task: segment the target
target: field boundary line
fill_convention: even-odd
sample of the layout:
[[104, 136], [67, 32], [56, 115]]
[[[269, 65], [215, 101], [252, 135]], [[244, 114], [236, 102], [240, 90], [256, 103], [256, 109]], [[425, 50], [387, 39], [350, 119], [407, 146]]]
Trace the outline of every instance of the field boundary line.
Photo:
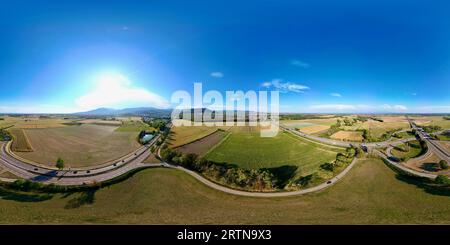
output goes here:
[[215, 133], [220, 129], [217, 129], [212, 132], [206, 135], [194, 140], [190, 142], [185, 143], [172, 148], [173, 149], [175, 149], [189, 144], [194, 143], [213, 134], [214, 133]]
[[231, 132], [229, 131], [223, 131], [227, 134], [221, 139], [222, 140], [208, 150], [205, 154], [202, 155], [205, 156], [207, 155], [222, 144], [226, 139], [228, 139], [231, 134]]
[[290, 133], [292, 136], [296, 136], [293, 138], [301, 138], [299, 139], [304, 140], [314, 143], [312, 144], [320, 145], [332, 148], [344, 149], [347, 148], [343, 146], [339, 146], [328, 144], [321, 142], [310, 139], [294, 133], [289, 130], [283, 128], [283, 127], [279, 127], [283, 129], [283, 131]]
[[[25, 142], [30, 149], [29, 151], [20, 151], [23, 152], [33, 152], [34, 150], [32, 144], [31, 144], [29, 139], [24, 129], [22, 128], [17, 128], [16, 130], [20, 131], [23, 136], [25, 140]], [[13, 133], [11, 133], [13, 140], [16, 139], [17, 142], [17, 136]]]

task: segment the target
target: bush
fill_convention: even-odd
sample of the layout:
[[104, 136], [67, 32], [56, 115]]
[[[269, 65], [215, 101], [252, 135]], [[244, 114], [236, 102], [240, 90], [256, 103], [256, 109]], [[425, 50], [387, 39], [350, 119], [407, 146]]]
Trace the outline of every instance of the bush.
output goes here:
[[442, 161], [439, 161], [439, 165], [441, 169], [448, 169], [449, 167], [448, 163], [444, 160], [440, 160]]
[[435, 180], [435, 181], [437, 184], [450, 185], [450, 180], [447, 176], [443, 175], [438, 175]]
[[320, 167], [325, 170], [328, 171], [334, 171], [335, 167], [336, 166], [332, 163], [325, 163], [320, 166]]
[[306, 187], [310, 185], [316, 181], [320, 179], [320, 178], [317, 172], [314, 172], [314, 173], [304, 176], [301, 177], [295, 181], [295, 183], [301, 186]]

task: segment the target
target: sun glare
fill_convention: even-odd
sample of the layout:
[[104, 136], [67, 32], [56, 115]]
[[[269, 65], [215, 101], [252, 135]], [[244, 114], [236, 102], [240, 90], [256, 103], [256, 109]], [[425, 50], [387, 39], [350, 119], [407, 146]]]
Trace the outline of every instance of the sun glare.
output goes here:
[[99, 88], [107, 90], [111, 90], [119, 88], [123, 86], [127, 86], [130, 85], [130, 80], [125, 76], [119, 73], [104, 73], [106, 74], [102, 74], [95, 79], [96, 84]]

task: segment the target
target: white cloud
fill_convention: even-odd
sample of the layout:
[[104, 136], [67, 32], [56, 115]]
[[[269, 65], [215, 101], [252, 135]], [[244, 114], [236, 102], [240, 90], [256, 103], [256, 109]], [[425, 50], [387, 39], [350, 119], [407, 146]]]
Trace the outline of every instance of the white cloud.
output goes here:
[[421, 106], [416, 108], [416, 111], [420, 113], [450, 113], [450, 105], [437, 105], [435, 106]]
[[392, 106], [388, 104], [383, 104], [381, 107], [382, 109], [387, 110], [404, 111], [408, 109], [406, 106], [402, 105], [394, 105]]
[[299, 60], [296, 59], [291, 61], [291, 65], [303, 68], [309, 68], [310, 66], [310, 64], [306, 62]]
[[72, 113], [77, 112], [79, 111], [75, 108], [67, 107], [55, 105], [40, 104], [36, 105], [19, 105], [15, 104], [17, 105], [4, 106], [0, 106], [0, 113], [22, 113], [26, 114], [41, 113], [45, 114], [60, 113]]
[[402, 105], [394, 105], [394, 109], [397, 110], [402, 110], [403, 111], [408, 109], [406, 106]]
[[99, 108], [100, 107], [118, 107], [126, 105], [155, 107], [160, 108], [166, 108], [170, 105], [168, 101], [162, 97], [143, 88], [132, 87], [130, 81], [122, 75], [118, 74], [107, 74], [98, 78], [98, 85], [94, 90], [78, 98], [75, 101], [76, 106], [82, 110]]
[[339, 93], [330, 93], [331, 96], [336, 97], [341, 97], [343, 96]]
[[306, 90], [308, 90], [311, 89], [307, 86], [299, 84], [288, 82], [283, 83], [281, 79], [275, 79], [270, 82], [265, 82], [260, 85], [266, 88], [274, 88], [280, 91], [281, 92], [285, 92], [283, 93], [290, 92], [302, 93]]
[[215, 71], [217, 72], [214, 72], [210, 73], [210, 76], [217, 78], [221, 78], [225, 75], [221, 72]]
[[372, 107], [367, 105], [362, 105], [344, 104], [323, 104], [319, 105], [314, 105], [310, 106], [310, 109], [321, 111], [352, 111], [369, 109]]

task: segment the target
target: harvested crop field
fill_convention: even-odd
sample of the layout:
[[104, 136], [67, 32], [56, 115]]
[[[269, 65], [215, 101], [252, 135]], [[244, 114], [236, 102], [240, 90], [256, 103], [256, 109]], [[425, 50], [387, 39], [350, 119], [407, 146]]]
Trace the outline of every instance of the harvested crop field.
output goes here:
[[359, 142], [363, 140], [362, 133], [363, 132], [357, 131], [346, 131], [340, 130], [342, 131], [339, 131], [330, 136], [330, 138], [339, 140], [348, 141], [355, 141]]
[[123, 123], [120, 121], [110, 120], [92, 119], [87, 119], [78, 121], [77, 122], [85, 124], [92, 124], [105, 125], [118, 126], [119, 126]]
[[[385, 121], [381, 122], [370, 119], [362, 123], [358, 122], [351, 126], [342, 126], [341, 128], [345, 131], [352, 131], [365, 129], [369, 130], [370, 134], [373, 138], [379, 138], [388, 131], [399, 129], [407, 129], [409, 128], [409, 124], [402, 119], [402, 117], [389, 117]], [[384, 120], [386, 118], [380, 118]]]
[[181, 126], [177, 127], [174, 127], [171, 129], [169, 139], [170, 139], [169, 144], [172, 148], [175, 148], [189, 143], [204, 137], [217, 131], [218, 129], [217, 127], [199, 126]]
[[330, 126], [324, 125], [313, 125], [315, 126], [311, 126], [300, 128], [299, 131], [308, 134], [312, 134], [324, 131], [330, 128]]
[[411, 117], [412, 120], [419, 125], [423, 125], [430, 126], [430, 125], [435, 126], [439, 126], [443, 128], [444, 129], [450, 129], [450, 120], [447, 120], [445, 119], [441, 116], [423, 116], [419, 117], [415, 116], [416, 117]]
[[16, 152], [19, 156], [41, 164], [53, 166], [59, 156], [65, 161], [65, 166], [76, 167], [82, 167], [96, 165], [108, 162], [121, 157], [137, 149], [141, 145], [136, 141], [137, 134], [132, 132], [115, 132], [116, 127], [95, 125], [91, 124], [86, 124], [78, 126], [67, 126], [60, 128], [34, 129], [27, 129], [25, 132], [34, 151], [32, 152]]
[[307, 127], [319, 125], [330, 126], [337, 122], [337, 118], [332, 117], [334, 118], [313, 119], [297, 120], [284, 120], [279, 123], [282, 124], [289, 128], [294, 129], [301, 129]]
[[184, 153], [193, 153], [198, 155], [201, 156], [208, 152], [223, 139], [227, 133], [228, 132], [226, 132], [222, 130], [218, 130], [213, 133], [207, 136], [185, 145], [176, 148], [176, 151], [177, 150]]
[[16, 120], [18, 121], [14, 121], [14, 128], [31, 129], [52, 128], [65, 127], [64, 123], [67, 123], [72, 121], [70, 120], [65, 120], [61, 118], [50, 118], [46, 119], [34, 118], [21, 118]]
[[145, 123], [141, 121], [124, 121], [122, 124], [122, 121], [120, 127], [117, 128], [116, 131], [121, 132], [139, 132], [143, 130], [147, 131], [151, 131], [155, 130], [154, 128]]
[[24, 129], [13, 128], [8, 131], [12, 134], [13, 138], [12, 146], [11, 147], [13, 151], [18, 152], [32, 152], [33, 150], [33, 148], [24, 130]]

